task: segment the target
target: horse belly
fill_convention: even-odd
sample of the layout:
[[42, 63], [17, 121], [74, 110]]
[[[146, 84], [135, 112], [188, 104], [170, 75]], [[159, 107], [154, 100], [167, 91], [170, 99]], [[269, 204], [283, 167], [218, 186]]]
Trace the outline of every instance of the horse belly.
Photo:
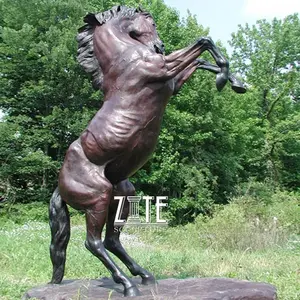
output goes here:
[[141, 131], [137, 139], [136, 139], [134, 147], [131, 149], [129, 149], [117, 157], [109, 163], [107, 165], [105, 169], [105, 174], [108, 179], [114, 184], [123, 180], [131, 176], [137, 171], [148, 161], [152, 154], [156, 146], [158, 137], [159, 131], [155, 132], [146, 129]]

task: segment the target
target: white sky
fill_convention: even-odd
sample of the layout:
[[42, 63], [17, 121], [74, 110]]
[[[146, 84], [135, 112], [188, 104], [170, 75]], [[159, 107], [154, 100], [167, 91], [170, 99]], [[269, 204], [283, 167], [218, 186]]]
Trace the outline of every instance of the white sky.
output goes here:
[[287, 0], [281, 1], [275, 0], [246, 0], [244, 6], [243, 13], [245, 17], [264, 18], [271, 18], [275, 17], [282, 18], [289, 14], [292, 14], [296, 12], [300, 13], [300, 0]]
[[256, 20], [264, 18], [270, 20], [275, 17], [279, 18], [283, 18], [289, 14], [298, 13], [300, 14], [300, 0], [230, 0], [163, 0], [167, 5], [177, 9], [182, 17], [186, 15], [188, 9], [192, 14], [197, 16], [198, 22], [206, 28], [210, 27], [210, 35], [215, 41], [220, 40], [228, 47], [227, 41], [231, 39], [231, 33], [236, 32], [238, 28], [238, 24], [244, 25], [245, 23], [254, 24]]

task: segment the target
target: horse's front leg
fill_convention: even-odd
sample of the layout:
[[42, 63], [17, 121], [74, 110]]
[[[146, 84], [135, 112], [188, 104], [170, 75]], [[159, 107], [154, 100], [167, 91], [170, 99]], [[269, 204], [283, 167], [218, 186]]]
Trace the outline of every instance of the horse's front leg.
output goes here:
[[[220, 68], [220, 72], [217, 75], [216, 84], [218, 91], [222, 90], [228, 80], [229, 72], [229, 64], [227, 60], [209, 37], [202, 37], [193, 45], [184, 49], [176, 51], [165, 57], [165, 61], [168, 69], [174, 72], [168, 72], [171, 73], [176, 73], [175, 76], [184, 69], [188, 66], [200, 55], [205, 51], [209, 51], [212, 56], [216, 62], [217, 66]], [[192, 74], [192, 70], [191, 72], [190, 76]]]
[[[246, 92], [246, 88], [242, 82], [238, 80], [235, 76], [230, 73], [229, 74], [228, 78], [232, 88], [236, 93], [238, 93], [242, 94]], [[217, 66], [210, 63], [202, 59], [197, 59], [197, 65], [196, 69], [202, 69], [207, 70], [216, 74], [220, 73], [221, 71], [221, 69]]]
[[[137, 69], [141, 71], [140, 75], [149, 82], [167, 81], [175, 78], [180, 73], [184, 71], [183, 75], [179, 75], [178, 77], [182, 83], [188, 79], [195, 70], [196, 60], [204, 51], [209, 51], [215, 60], [218, 67], [219, 67], [220, 71], [217, 75], [216, 84], [218, 91], [222, 90], [228, 80], [229, 72], [229, 64], [225, 57], [224, 57], [211, 39], [207, 37], [202, 37], [197, 42], [190, 46], [180, 50], [178, 50], [166, 56], [159, 54], [155, 54], [143, 53], [143, 59], [137, 63]], [[178, 86], [180, 86], [179, 82]]]
[[199, 65], [199, 61], [195, 60], [174, 78], [175, 84], [173, 95], [175, 95], [178, 93], [182, 86], [191, 76], [197, 69]]
[[[200, 69], [207, 70], [218, 75], [221, 71], [220, 67], [219, 67], [208, 62], [202, 59], [197, 59], [194, 61], [181, 72], [174, 78], [175, 84], [173, 95], [176, 95], [179, 91], [183, 85], [192, 75], [197, 69]], [[236, 93], [238, 93], [242, 94], [246, 92], [246, 88], [242, 82], [238, 80], [235, 76], [229, 73], [229, 74], [228, 78], [232, 88]]]

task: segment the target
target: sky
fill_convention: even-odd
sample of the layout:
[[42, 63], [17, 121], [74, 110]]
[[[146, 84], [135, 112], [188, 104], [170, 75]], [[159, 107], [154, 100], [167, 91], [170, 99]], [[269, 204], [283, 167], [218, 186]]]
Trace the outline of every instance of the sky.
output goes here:
[[283, 18], [289, 14], [298, 13], [300, 14], [300, 0], [229, 0], [163, 0], [167, 5], [176, 9], [180, 12], [181, 17], [187, 16], [187, 10], [197, 17], [198, 22], [206, 28], [210, 28], [210, 35], [214, 41], [220, 40], [228, 47], [227, 41], [231, 39], [231, 33], [236, 32], [238, 28], [238, 24], [245, 25], [246, 23], [255, 24], [256, 20], [264, 18], [271, 21], [274, 17]]

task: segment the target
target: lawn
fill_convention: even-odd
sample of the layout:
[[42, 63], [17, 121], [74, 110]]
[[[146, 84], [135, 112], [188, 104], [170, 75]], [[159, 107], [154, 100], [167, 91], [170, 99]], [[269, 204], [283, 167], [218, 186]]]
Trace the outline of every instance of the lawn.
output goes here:
[[[295, 235], [291, 236], [283, 243], [274, 243], [267, 247], [249, 247], [245, 244], [227, 247], [216, 247], [214, 239], [219, 240], [218, 236], [209, 236], [210, 243], [203, 243], [203, 236], [198, 224], [190, 224], [184, 227], [157, 229], [137, 229], [129, 228], [125, 230], [123, 241], [129, 252], [142, 266], [150, 270], [159, 278], [174, 277], [178, 278], [195, 277], [224, 277], [244, 279], [265, 282], [276, 285], [278, 291], [279, 299], [286, 300], [300, 300], [300, 256], [299, 237]], [[30, 221], [24, 224], [16, 224], [9, 222], [3, 225], [0, 231], [0, 299], [20, 299], [24, 292], [32, 287], [43, 284], [49, 281], [51, 276], [51, 264], [48, 251], [50, 238], [49, 224], [42, 222]], [[87, 251], [84, 246], [85, 233], [84, 220], [77, 216], [72, 229], [71, 239], [68, 248], [65, 279], [82, 278], [97, 278], [110, 275], [100, 262]], [[264, 239], [268, 235], [273, 235], [272, 231], [264, 233]], [[125, 270], [121, 262], [116, 259], [121, 266]]]

